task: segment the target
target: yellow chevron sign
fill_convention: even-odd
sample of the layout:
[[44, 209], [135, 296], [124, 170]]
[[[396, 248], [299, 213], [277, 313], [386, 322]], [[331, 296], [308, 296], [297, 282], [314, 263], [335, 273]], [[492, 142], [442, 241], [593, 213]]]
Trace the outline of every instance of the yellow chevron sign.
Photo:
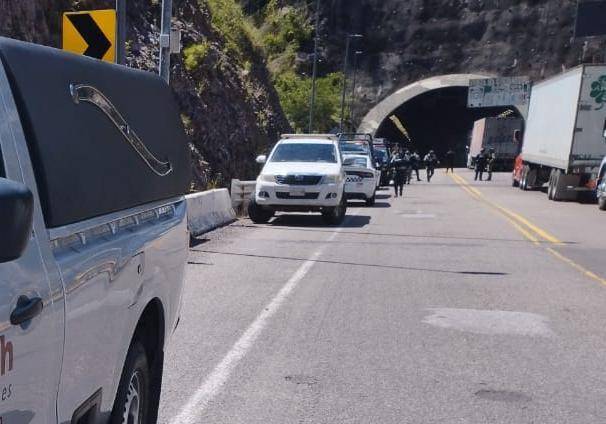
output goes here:
[[116, 12], [112, 9], [107, 10], [100, 10], [77, 12], [67, 12], [63, 14], [62, 25], [62, 45], [64, 50], [110, 62], [115, 62], [116, 50]]

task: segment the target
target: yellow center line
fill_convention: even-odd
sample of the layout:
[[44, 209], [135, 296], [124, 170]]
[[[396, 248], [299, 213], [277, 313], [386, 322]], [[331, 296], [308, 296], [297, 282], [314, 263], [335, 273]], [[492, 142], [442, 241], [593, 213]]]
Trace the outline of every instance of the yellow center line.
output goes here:
[[458, 181], [473, 191], [485, 201], [491, 205], [528, 228], [540, 237], [549, 242], [558, 245], [564, 244], [556, 237], [531, 222], [519, 214], [508, 209], [488, 199], [477, 189], [473, 187], [462, 177], [458, 175], [455, 175]]
[[[489, 200], [478, 190], [470, 186], [465, 179], [458, 175], [454, 174], [449, 174], [454, 181], [469, 194], [473, 197], [480, 200], [485, 204], [491, 207], [503, 217], [519, 232], [536, 246], [541, 246], [541, 241], [519, 223], [525, 225], [529, 230], [533, 231], [540, 237], [556, 245], [560, 245], [563, 243], [545, 231], [539, 228], [520, 215], [505, 208]], [[545, 250], [558, 259], [572, 267], [589, 278], [606, 286], [606, 279], [585, 268], [556, 250], [550, 247], [545, 247]]]
[[606, 286], [606, 279], [599, 276], [573, 261], [559, 252], [551, 248], [546, 248], [547, 251], [557, 258], [571, 266], [586, 276]]
[[538, 246], [540, 242], [538, 238], [533, 235], [530, 231], [528, 231], [515, 221], [505, 214], [494, 205], [489, 202], [485, 198], [480, 191], [464, 183], [467, 183], [459, 176], [455, 174], [450, 174], [451, 178], [464, 190], [473, 197], [484, 202], [487, 205], [491, 207], [502, 217], [506, 220], [519, 232], [527, 239]]

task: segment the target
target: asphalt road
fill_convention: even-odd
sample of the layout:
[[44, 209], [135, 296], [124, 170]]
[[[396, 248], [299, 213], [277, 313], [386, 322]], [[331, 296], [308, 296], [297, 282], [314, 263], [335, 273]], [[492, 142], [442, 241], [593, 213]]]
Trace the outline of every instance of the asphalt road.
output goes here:
[[595, 205], [549, 202], [543, 193], [513, 190], [507, 175], [497, 175], [494, 182], [472, 183], [469, 171], [459, 170], [453, 179], [439, 170], [431, 184], [417, 183], [406, 187], [404, 198], [391, 198], [391, 191], [383, 191], [373, 209], [351, 203], [347, 222], [339, 228], [324, 227], [318, 215], [282, 215], [266, 226], [256, 226], [246, 219], [208, 235], [191, 249], [181, 321], [167, 356], [160, 412], [160, 423], [264, 423], [513, 423], [597, 423], [606, 421], [606, 217]]

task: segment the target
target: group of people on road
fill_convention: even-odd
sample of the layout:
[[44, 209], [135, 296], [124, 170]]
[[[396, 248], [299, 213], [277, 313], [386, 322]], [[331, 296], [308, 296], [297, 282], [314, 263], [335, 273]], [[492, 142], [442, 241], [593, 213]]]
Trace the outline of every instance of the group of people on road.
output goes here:
[[496, 154], [494, 148], [489, 149], [487, 154], [486, 149], [482, 148], [476, 157], [474, 158], [475, 162], [475, 175], [474, 180], [478, 180], [483, 181], [483, 175], [486, 171], [488, 174], [486, 181], [491, 181], [494, 168], [496, 160]]
[[390, 164], [394, 185], [395, 197], [403, 196], [403, 189], [405, 184], [410, 184], [414, 171], [417, 181], [421, 181], [419, 170], [424, 164], [426, 170], [426, 178], [429, 183], [434, 174], [436, 165], [439, 163], [435, 152], [431, 149], [424, 157], [422, 161], [418, 151], [410, 152], [408, 149], [397, 147], [394, 151]]
[[[424, 165], [426, 169], [426, 174], [427, 182], [431, 182], [435, 169], [439, 162], [434, 150], [429, 150], [422, 160], [417, 150], [412, 152], [406, 148], [396, 147], [393, 152], [390, 164], [394, 186], [395, 193], [395, 197], [402, 196], [404, 185], [410, 184], [414, 172], [417, 181], [421, 181], [419, 170]], [[483, 181], [484, 172], [488, 173], [487, 181], [491, 181], [496, 161], [496, 154], [494, 149], [490, 148], [488, 152], [483, 148], [475, 158], [475, 180]], [[444, 158], [446, 173], [450, 172], [454, 173], [455, 154], [454, 150], [449, 149], [446, 153]]]

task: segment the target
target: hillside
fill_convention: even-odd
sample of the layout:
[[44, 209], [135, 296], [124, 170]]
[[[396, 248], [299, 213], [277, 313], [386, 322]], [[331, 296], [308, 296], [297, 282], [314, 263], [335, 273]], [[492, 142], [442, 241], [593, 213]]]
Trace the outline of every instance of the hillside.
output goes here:
[[[181, 55], [173, 55], [172, 78], [171, 83], [181, 108], [182, 118], [190, 140], [194, 178], [191, 188], [203, 188], [228, 184], [230, 178], [254, 178], [256, 170], [255, 156], [269, 147], [282, 132], [290, 129], [267, 71], [263, 57], [243, 32], [236, 12], [241, 12], [232, 1], [201, 2], [189, 0], [174, 0], [174, 25], [182, 30], [183, 51]], [[0, 0], [0, 35], [57, 47], [60, 43], [60, 15], [61, 11], [109, 8], [113, 7], [114, 2], [101, 0]], [[128, 40], [127, 57], [128, 65], [154, 72], [157, 68], [158, 27], [160, 18], [159, 1], [145, 2], [128, 2]]]
[[[325, 74], [342, 69], [346, 33], [360, 33], [365, 38], [357, 42], [354, 49], [364, 51], [359, 60], [358, 90], [355, 116], [360, 118], [376, 103], [399, 88], [420, 79], [443, 74], [481, 72], [499, 75], [524, 75], [539, 80], [583, 62], [603, 62], [606, 52], [606, 44], [594, 40], [587, 42], [572, 39], [577, 0], [407, 0], [321, 0], [321, 53], [320, 72]], [[309, 74], [311, 70], [312, 44], [307, 42], [298, 53], [298, 72]], [[281, 7], [302, 7], [311, 15], [314, 2], [300, 0], [280, 1]], [[254, 15], [268, 1], [254, 0], [243, 0], [244, 9]]]

